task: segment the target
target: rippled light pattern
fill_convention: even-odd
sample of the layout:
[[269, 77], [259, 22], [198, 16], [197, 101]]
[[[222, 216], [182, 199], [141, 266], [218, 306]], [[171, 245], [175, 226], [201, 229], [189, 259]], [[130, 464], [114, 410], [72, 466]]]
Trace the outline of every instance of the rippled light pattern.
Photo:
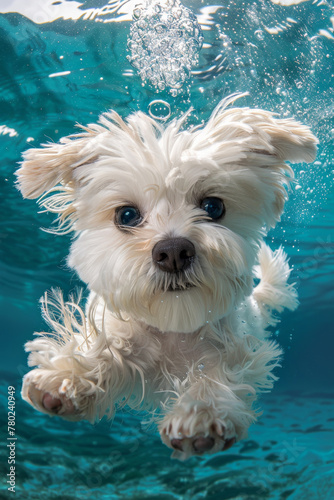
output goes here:
[[184, 6], [177, 0], [147, 0], [141, 4], [136, 6], [133, 12], [133, 21], [128, 39], [129, 61], [137, 70], [142, 80], [143, 85], [148, 82], [159, 91], [168, 88], [173, 96], [177, 95], [190, 75], [192, 67], [197, 64], [199, 51], [201, 47], [203, 39], [197, 19], [193, 12]]

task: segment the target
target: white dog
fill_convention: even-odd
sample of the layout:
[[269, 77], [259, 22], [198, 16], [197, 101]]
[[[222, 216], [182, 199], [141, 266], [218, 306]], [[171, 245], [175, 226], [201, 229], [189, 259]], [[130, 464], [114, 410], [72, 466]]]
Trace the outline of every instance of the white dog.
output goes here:
[[287, 281], [290, 271], [282, 249], [273, 252], [262, 242], [266, 231], [280, 219], [293, 173], [285, 161], [314, 161], [317, 141], [308, 128], [290, 119], [275, 119], [269, 111], [245, 108], [227, 108], [239, 95], [234, 95], [220, 103], [205, 126], [181, 130], [185, 117], [164, 128], [146, 115], [136, 112], [125, 121], [115, 112], [103, 113], [98, 124], [82, 127], [82, 133], [61, 139], [60, 144], [46, 144], [43, 149], [28, 149], [18, 173], [18, 185], [25, 198], [41, 198], [42, 207], [58, 214], [58, 232], [76, 231], [68, 261], [91, 291], [85, 313], [79, 306], [80, 296], [64, 302], [61, 292], [55, 291], [42, 299], [44, 315], [53, 333], [39, 333], [36, 339], [26, 344], [30, 366], [37, 366], [24, 377], [22, 393], [24, 399], [42, 412], [72, 420], [86, 419], [93, 422], [105, 416], [112, 417], [116, 406], [125, 404], [154, 412], [163, 442], [175, 450], [173, 456], [181, 458], [224, 450], [247, 435], [247, 429], [257, 416], [252, 406], [259, 392], [270, 389], [276, 377], [272, 370], [279, 365], [281, 350], [265, 330], [278, 322], [275, 311], [294, 310], [298, 303], [295, 289]]

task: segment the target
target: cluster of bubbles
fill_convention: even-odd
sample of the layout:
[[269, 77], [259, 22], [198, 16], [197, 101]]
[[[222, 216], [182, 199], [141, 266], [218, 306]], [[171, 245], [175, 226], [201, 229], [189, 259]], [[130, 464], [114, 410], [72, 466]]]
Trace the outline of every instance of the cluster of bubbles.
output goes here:
[[196, 17], [192, 11], [182, 5], [179, 0], [145, 0], [142, 4], [135, 6], [133, 13], [133, 21], [128, 39], [129, 61], [137, 70], [144, 84], [148, 82], [155, 87], [158, 92], [167, 88], [174, 97], [180, 93], [183, 84], [190, 75], [192, 67], [197, 64], [199, 51], [203, 41], [201, 30]]

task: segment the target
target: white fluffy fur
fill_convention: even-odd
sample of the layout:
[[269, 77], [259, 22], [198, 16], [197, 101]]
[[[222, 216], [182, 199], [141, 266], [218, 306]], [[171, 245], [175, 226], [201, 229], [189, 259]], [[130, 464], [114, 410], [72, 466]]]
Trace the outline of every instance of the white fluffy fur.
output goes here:
[[[100, 123], [82, 127], [83, 132], [37, 149], [27, 150], [18, 173], [18, 184], [25, 198], [41, 197], [41, 205], [58, 215], [58, 232], [76, 231], [68, 261], [91, 290], [85, 313], [80, 306], [80, 296], [65, 302], [59, 290], [45, 296], [42, 302], [44, 315], [54, 334], [40, 333], [36, 339], [26, 344], [30, 366], [37, 366], [24, 377], [22, 397], [40, 411], [74, 420], [87, 419], [93, 422], [106, 414], [111, 418], [118, 403], [143, 408], [159, 414], [159, 428], [163, 441], [172, 448], [171, 440], [178, 440], [182, 448], [173, 452], [176, 457], [183, 459], [197, 453], [194, 443], [197, 438], [209, 436], [215, 441], [210, 453], [222, 450], [231, 438], [242, 439], [256, 416], [253, 404], [259, 392], [271, 389], [275, 376], [272, 371], [279, 363], [281, 351], [275, 342], [268, 339], [267, 326], [277, 324], [275, 313], [285, 308], [294, 310], [298, 303], [295, 288], [287, 283], [290, 272], [283, 250], [273, 252], [262, 242], [266, 231], [279, 220], [293, 174], [286, 161], [313, 161], [316, 151], [316, 140], [308, 128], [290, 119], [275, 119], [271, 113], [257, 109], [227, 107], [238, 96], [231, 96], [218, 106], [204, 127], [181, 130], [185, 118], [171, 122], [165, 129], [141, 112], [131, 115], [125, 123], [114, 111], [101, 116]], [[182, 237], [192, 241], [196, 250], [196, 259], [182, 278], [157, 269], [152, 260], [152, 249], [157, 242], [168, 237]], [[137, 227], [122, 231], [114, 222], [116, 208], [125, 205], [137, 205], [145, 220]], [[210, 195], [224, 200], [226, 214], [220, 222], [213, 223], [199, 207], [201, 200]], [[54, 412], [43, 401], [46, 393], [62, 404]], [[259, 284], [253, 289], [253, 277], [259, 278]], [[179, 291], [170, 291], [170, 285], [178, 285]]]

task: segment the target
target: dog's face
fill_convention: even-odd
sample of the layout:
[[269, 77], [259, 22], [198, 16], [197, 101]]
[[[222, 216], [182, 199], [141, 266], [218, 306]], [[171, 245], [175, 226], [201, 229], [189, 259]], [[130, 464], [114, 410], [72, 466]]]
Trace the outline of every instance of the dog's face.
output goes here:
[[274, 120], [269, 112], [244, 108], [225, 109], [227, 101], [214, 112], [206, 127], [180, 132], [182, 121], [172, 122], [165, 130], [148, 117], [140, 113], [131, 116], [126, 123], [115, 113], [104, 114], [99, 125], [90, 125], [83, 133], [63, 140], [57, 145], [48, 145], [43, 149], [32, 149], [25, 153], [25, 160], [18, 172], [18, 182], [24, 197], [35, 198], [48, 191], [48, 195], [42, 202], [45, 207], [60, 214], [60, 228], [75, 229], [77, 236], [71, 248], [68, 262], [92, 290], [103, 296], [110, 309], [123, 317], [132, 317], [164, 331], [193, 332], [203, 325], [227, 315], [252, 290], [252, 270], [258, 247], [266, 228], [273, 226], [282, 213], [287, 186], [292, 177], [291, 169], [283, 161], [288, 160], [314, 160], [316, 140], [307, 128], [291, 120]]

